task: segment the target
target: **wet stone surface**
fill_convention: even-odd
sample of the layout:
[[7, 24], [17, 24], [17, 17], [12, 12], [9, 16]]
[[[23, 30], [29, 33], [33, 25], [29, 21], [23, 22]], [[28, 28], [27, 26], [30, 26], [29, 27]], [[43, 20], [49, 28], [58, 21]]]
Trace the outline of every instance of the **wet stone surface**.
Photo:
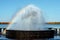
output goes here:
[[0, 40], [60, 40], [60, 36], [54, 36], [54, 38], [46, 39], [9, 39], [4, 36], [0, 35]]

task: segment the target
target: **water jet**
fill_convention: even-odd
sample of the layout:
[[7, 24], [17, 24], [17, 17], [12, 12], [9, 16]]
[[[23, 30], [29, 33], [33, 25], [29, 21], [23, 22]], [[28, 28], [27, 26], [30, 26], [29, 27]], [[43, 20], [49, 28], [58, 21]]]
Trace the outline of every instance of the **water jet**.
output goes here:
[[26, 6], [26, 7], [22, 9], [18, 12], [17, 13], [13, 19], [12, 20], [8, 27], [6, 29], [6, 36], [7, 38], [18, 39], [33, 39], [36, 38], [34, 39], [45, 38], [52, 38], [54, 34], [53, 35], [54, 31], [52, 30], [48, 30], [44, 29], [44, 25], [45, 23], [43, 15], [41, 10], [37, 7], [33, 5], [30, 5]]

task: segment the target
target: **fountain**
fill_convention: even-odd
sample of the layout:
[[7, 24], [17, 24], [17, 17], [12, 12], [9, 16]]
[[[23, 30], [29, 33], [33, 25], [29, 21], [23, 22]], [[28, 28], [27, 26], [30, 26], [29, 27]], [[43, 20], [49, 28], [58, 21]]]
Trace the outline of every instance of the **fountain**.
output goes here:
[[[12, 30], [40, 30], [40, 29], [44, 24], [44, 18], [43, 18], [41, 10], [33, 5], [28, 5], [28, 6], [24, 8], [16, 14], [16, 16], [12, 19], [11, 23], [7, 28], [8, 31], [9, 29]], [[12, 29], [12, 27], [13, 27], [13, 28]]]
[[[28, 6], [26, 6], [25, 8], [22, 9], [19, 12], [18, 11], [14, 18], [12, 20], [8, 27], [6, 28], [6, 36], [7, 38], [16, 38], [16, 39], [21, 39], [21, 38], [24, 39], [24, 38], [30, 39], [30, 38], [47, 38], [48, 37], [49, 38], [49, 37], [53, 37], [53, 36], [50, 36], [51, 33], [50, 32], [52, 32], [53, 33], [53, 31], [50, 30], [45, 30], [45, 29], [43, 29], [44, 28], [44, 24], [45, 24], [44, 17], [43, 17], [42, 11], [39, 8], [33, 5], [28, 5]], [[46, 34], [49, 35], [49, 36], [46, 36]], [[44, 36], [41, 36], [42, 35], [44, 34]], [[50, 34], [49, 33], [50, 33]], [[53, 35], [53, 34], [52, 35]], [[41, 36], [41, 37], [40, 36]]]

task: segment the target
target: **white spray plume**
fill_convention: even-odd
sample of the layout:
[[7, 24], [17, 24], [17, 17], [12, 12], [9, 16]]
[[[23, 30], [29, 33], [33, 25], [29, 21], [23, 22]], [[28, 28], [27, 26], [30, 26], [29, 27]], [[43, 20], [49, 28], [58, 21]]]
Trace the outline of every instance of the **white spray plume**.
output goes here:
[[30, 4], [32, 5], [29, 5], [24, 8], [16, 14], [16, 15], [12, 20], [8, 27], [7, 26], [7, 30], [40, 30], [40, 29], [44, 24], [44, 19], [42, 13], [40, 9], [34, 5]]

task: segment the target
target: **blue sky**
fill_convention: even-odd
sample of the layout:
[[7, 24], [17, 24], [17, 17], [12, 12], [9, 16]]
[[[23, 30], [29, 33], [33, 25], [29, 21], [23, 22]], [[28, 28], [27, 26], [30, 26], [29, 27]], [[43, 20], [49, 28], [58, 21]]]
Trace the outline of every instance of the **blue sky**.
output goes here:
[[26, 5], [33, 4], [40, 8], [43, 12], [44, 17], [46, 22], [60, 22], [60, 0], [0, 0], [0, 22], [10, 22], [10, 21], [12, 18], [16, 13], [16, 12], [26, 6]]

